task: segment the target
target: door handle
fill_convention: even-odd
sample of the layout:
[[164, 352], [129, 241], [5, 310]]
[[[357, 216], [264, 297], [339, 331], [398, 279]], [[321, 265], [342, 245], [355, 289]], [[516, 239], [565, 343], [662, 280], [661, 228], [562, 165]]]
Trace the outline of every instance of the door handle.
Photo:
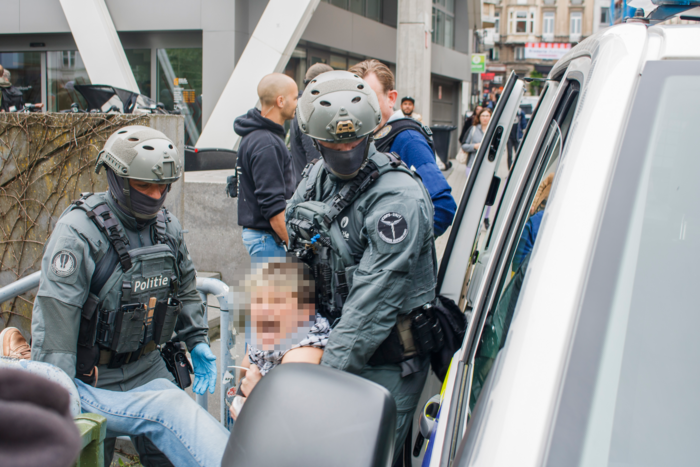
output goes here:
[[494, 161], [496, 156], [499, 145], [504, 131], [503, 126], [498, 126], [495, 131], [495, 133], [491, 141], [488, 154], [488, 160], [492, 162]]

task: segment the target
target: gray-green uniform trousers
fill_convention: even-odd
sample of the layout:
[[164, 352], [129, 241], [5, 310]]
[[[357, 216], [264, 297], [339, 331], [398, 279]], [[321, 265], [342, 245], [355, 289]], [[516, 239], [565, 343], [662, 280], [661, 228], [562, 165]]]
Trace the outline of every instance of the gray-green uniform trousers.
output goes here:
[[[96, 265], [105, 255], [111, 247], [109, 240], [87, 216], [81, 209], [75, 209], [63, 216], [57, 223], [45, 247], [42, 262], [40, 283], [33, 309], [31, 355], [32, 360], [47, 362], [59, 367], [71, 377], [75, 377], [78, 334], [82, 308], [87, 299]], [[171, 221], [166, 224], [166, 233], [176, 240], [178, 265], [181, 281], [178, 298], [183, 304], [176, 328], [177, 336], [191, 350], [200, 342], [208, 343], [208, 326], [204, 319], [204, 306], [196, 287], [196, 272], [185, 244], [181, 225], [173, 215], [169, 214]], [[174, 382], [173, 376], [168, 370], [158, 351], [153, 351], [140, 359], [116, 369], [109, 369], [106, 364], [98, 367], [97, 387], [115, 391], [127, 391], [158, 378], [164, 378]], [[121, 224], [130, 242], [130, 249], [153, 245], [155, 219], [138, 229], [136, 220], [119, 209], [110, 195], [106, 192], [94, 195], [104, 197], [115, 217]], [[146, 439], [134, 439], [142, 460], [153, 465], [170, 465], [162, 454]], [[77, 261], [74, 270], [70, 275], [59, 276], [51, 269], [51, 262], [55, 255], [64, 250], [71, 252]], [[114, 438], [105, 441], [105, 465], [109, 465], [113, 456]]]
[[[436, 278], [436, 259], [433, 231], [433, 208], [431, 199], [420, 181], [403, 172], [390, 171], [379, 178], [335, 219], [358, 266], [349, 280], [349, 293], [342, 309], [342, 317], [332, 331], [322, 359], [321, 364], [360, 375], [387, 388], [394, 397], [398, 411], [395, 453], [398, 453], [410, 426], [429, 370], [429, 357], [420, 358], [415, 362], [417, 371], [402, 378], [402, 367], [397, 364], [370, 366], [367, 362], [395, 325], [399, 314], [404, 314], [433, 300], [435, 296]], [[320, 200], [326, 201], [338, 192], [344, 182], [323, 169], [324, 182]], [[303, 202], [308, 178], [304, 178], [287, 206], [288, 219], [294, 206]], [[373, 143], [370, 148], [370, 158], [376, 151]], [[383, 221], [394, 223], [393, 227]]]

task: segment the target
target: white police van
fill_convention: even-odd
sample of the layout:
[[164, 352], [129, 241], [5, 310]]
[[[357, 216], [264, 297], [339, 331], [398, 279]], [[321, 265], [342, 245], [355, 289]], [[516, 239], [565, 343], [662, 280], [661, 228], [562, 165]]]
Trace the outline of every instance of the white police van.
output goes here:
[[[437, 421], [423, 420], [427, 439], [416, 462], [428, 466], [569, 466], [696, 465], [700, 454], [700, 373], [695, 366], [700, 356], [700, 318], [695, 291], [700, 289], [700, 112], [700, 26], [651, 26], [640, 20], [606, 29], [575, 46], [550, 72], [511, 171], [502, 169], [508, 135], [526, 83], [512, 74], [505, 87], [467, 181], [439, 271], [439, 293], [455, 300], [470, 318], [464, 345], [455, 355], [440, 397]], [[341, 382], [323, 368], [308, 364], [299, 371], [286, 364], [261, 381], [234, 427], [223, 465], [385, 465], [389, 465], [394, 418], [387, 392], [347, 374]], [[653, 22], [690, 6], [663, 5], [649, 16]], [[255, 440], [268, 436], [277, 429], [271, 448], [249, 449]]]
[[[504, 180], [496, 177], [507, 131], [525, 83], [511, 75], [475, 163], [477, 174], [469, 179], [439, 272], [440, 292], [458, 302], [471, 315], [465, 343], [455, 357], [442, 396], [439, 416], [423, 466], [593, 466], [692, 465], [700, 459], [700, 373], [694, 368], [700, 356], [700, 316], [696, 306], [700, 274], [695, 264], [700, 252], [700, 25], [650, 26], [640, 21], [612, 27], [580, 43], [558, 62], [551, 71], [512, 170]], [[479, 230], [487, 204], [491, 204], [492, 229]]]

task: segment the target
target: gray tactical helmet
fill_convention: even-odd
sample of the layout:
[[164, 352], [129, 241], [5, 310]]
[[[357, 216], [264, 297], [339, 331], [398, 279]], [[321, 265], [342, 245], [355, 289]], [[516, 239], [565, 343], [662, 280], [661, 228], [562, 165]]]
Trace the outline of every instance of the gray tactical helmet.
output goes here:
[[346, 71], [333, 71], [321, 74], [309, 82], [298, 104], [297, 111], [298, 124], [302, 132], [314, 139], [327, 142], [338, 143], [351, 142], [371, 134], [381, 121], [382, 116], [376, 95], [367, 83], [357, 75]]
[[98, 156], [95, 170], [98, 174], [103, 165], [112, 169], [117, 176], [124, 178], [159, 184], [169, 184], [178, 180], [182, 171], [177, 149], [171, 140], [161, 132], [148, 127], [135, 125], [122, 128], [110, 136], [103, 149]]

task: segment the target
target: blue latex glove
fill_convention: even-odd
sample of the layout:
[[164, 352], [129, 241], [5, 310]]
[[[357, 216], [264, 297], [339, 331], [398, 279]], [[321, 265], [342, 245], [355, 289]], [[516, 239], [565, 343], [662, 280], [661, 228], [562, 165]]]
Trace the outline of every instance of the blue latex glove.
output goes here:
[[217, 375], [216, 362], [216, 358], [207, 344], [203, 343], [198, 343], [190, 353], [194, 369], [195, 377], [193, 388], [194, 393], [201, 395], [205, 394], [208, 385], [210, 394], [215, 393], [215, 388]]

